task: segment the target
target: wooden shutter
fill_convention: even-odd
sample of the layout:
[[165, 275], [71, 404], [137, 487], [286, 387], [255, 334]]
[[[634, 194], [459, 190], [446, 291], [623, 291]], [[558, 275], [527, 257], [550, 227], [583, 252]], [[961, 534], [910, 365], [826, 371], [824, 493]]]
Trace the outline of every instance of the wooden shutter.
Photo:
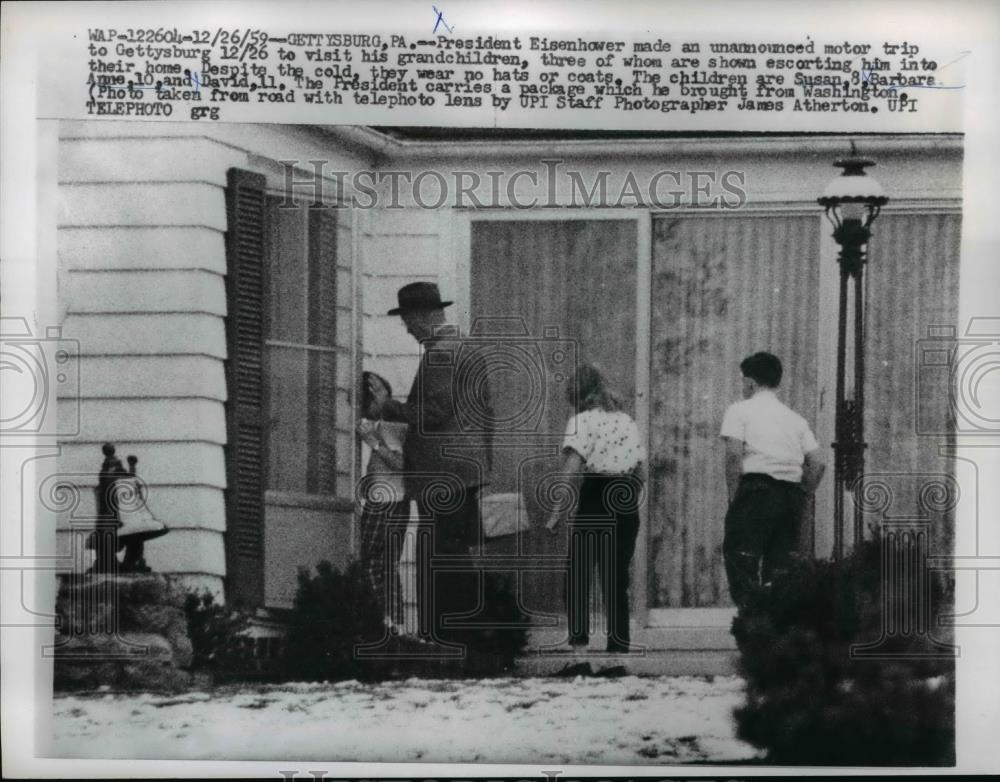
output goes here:
[[264, 242], [265, 234], [265, 176], [238, 169], [229, 169], [227, 177], [227, 349], [227, 477], [226, 510], [227, 529], [225, 537], [227, 603], [254, 608], [263, 604], [264, 568], [264, 516], [266, 409], [263, 365], [266, 274]]
[[312, 493], [336, 494], [336, 423], [337, 385], [336, 381], [337, 309], [337, 211], [316, 207], [308, 211], [309, 261], [308, 344], [324, 349], [312, 351], [309, 357], [309, 371], [308, 430], [310, 458], [307, 467], [307, 490]]

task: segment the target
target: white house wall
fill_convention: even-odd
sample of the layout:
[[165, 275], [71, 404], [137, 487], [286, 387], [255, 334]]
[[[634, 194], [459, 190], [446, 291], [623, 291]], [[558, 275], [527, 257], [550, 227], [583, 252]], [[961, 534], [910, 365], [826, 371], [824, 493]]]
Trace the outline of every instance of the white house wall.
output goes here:
[[[114, 442], [120, 458], [133, 453], [139, 458], [138, 473], [149, 485], [149, 508], [172, 529], [169, 535], [146, 546], [146, 560], [154, 570], [170, 573], [220, 594], [224, 574], [226, 398], [225, 372], [226, 170], [237, 166], [267, 174], [270, 188], [279, 189], [284, 182], [278, 160], [328, 160], [332, 169], [349, 170], [370, 165], [370, 158], [333, 143], [323, 131], [288, 127], [182, 123], [63, 122], [58, 129], [58, 275], [63, 336], [80, 342], [80, 432], [62, 442], [58, 468], [81, 487], [77, 517], [95, 514], [94, 492], [103, 442]], [[61, 513], [57, 521], [59, 554], [70, 552], [69, 514]], [[65, 399], [59, 408], [62, 416], [73, 416], [75, 407]]]
[[[174, 531], [147, 546], [147, 561], [156, 570], [182, 575], [219, 591], [224, 574], [225, 484], [225, 189], [227, 169], [235, 166], [265, 173], [273, 190], [282, 187], [280, 160], [325, 160], [329, 171], [386, 170], [454, 172], [471, 170], [481, 176], [480, 200], [491, 202], [488, 170], [544, 172], [543, 159], [560, 160], [555, 204], [576, 208], [565, 172], [575, 170], [589, 188], [600, 171], [608, 171], [608, 192], [614, 199], [630, 171], [642, 189], [658, 171], [746, 171], [747, 209], [816, 210], [815, 197], [835, 172], [831, 161], [850, 152], [848, 138], [771, 139], [751, 138], [555, 143], [516, 142], [446, 145], [382, 143], [365, 148], [371, 137], [354, 129], [182, 123], [61, 122], [58, 149], [58, 240], [60, 307], [64, 336], [81, 342], [81, 435], [63, 441], [60, 470], [81, 475], [81, 514], [93, 513], [93, 491], [104, 441], [115, 441], [119, 456], [138, 455], [140, 473], [151, 487], [151, 507]], [[405, 396], [417, 366], [418, 349], [397, 318], [386, 316], [399, 286], [415, 280], [437, 281], [465, 326], [468, 320], [469, 210], [421, 208], [403, 186], [401, 209], [353, 210], [355, 260], [360, 286], [363, 367], [386, 375], [398, 396]], [[958, 137], [860, 138], [860, 152], [878, 159], [873, 173], [893, 199], [890, 209], [958, 208], [961, 194], [961, 146]], [[515, 194], [520, 202], [546, 194], [522, 178]], [[553, 218], [586, 212], [534, 208], [520, 215]], [[834, 246], [824, 239], [823, 262], [831, 282], [835, 277]], [[66, 515], [59, 519], [60, 552], [69, 551]], [[512, 206], [503, 187], [498, 209]], [[832, 440], [832, 431], [819, 431], [820, 440]], [[661, 194], [676, 183], [664, 180]]]
[[[430, 281], [440, 283], [452, 265], [448, 234], [449, 226], [440, 213], [408, 208], [404, 209], [382, 209], [360, 213], [363, 220], [363, 339], [365, 368], [379, 373], [388, 379], [396, 396], [405, 398], [417, 367], [419, 353], [417, 344], [406, 332], [398, 316], [387, 316], [386, 312], [397, 305], [397, 291], [401, 286], [414, 281]], [[447, 298], [454, 298], [455, 292], [443, 286], [442, 294]]]

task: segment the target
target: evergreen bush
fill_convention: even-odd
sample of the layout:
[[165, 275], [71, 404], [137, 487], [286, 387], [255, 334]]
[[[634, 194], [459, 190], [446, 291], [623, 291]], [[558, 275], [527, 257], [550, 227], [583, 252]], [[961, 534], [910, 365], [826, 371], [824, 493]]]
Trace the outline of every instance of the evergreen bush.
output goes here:
[[[922, 632], [883, 634], [886, 611], [916, 619], [920, 609], [906, 593], [884, 595], [879, 541], [862, 544], [853, 556], [841, 562], [800, 561], [752, 596], [733, 622], [733, 630], [740, 652], [740, 666], [747, 683], [747, 703], [735, 713], [739, 737], [767, 751], [767, 762], [781, 764], [860, 765], [949, 765], [954, 763], [954, 659], [928, 636], [938, 636], [932, 623]], [[950, 588], [942, 579], [929, 579], [930, 619], [935, 619], [950, 600]], [[852, 655], [851, 647], [884, 639], [877, 658]]]
[[250, 617], [242, 611], [218, 604], [211, 593], [206, 591], [202, 594], [191, 593], [186, 596], [184, 609], [187, 620], [188, 635], [192, 646], [192, 670], [208, 672], [214, 681], [223, 681], [250, 677], [258, 672], [259, 662], [254, 653], [255, 640], [249, 635]]
[[384, 636], [383, 609], [378, 597], [374, 594], [359, 562], [354, 561], [342, 572], [333, 567], [329, 561], [317, 564], [314, 576], [305, 570], [299, 570], [297, 593], [288, 618], [283, 665], [285, 677], [298, 680], [329, 681], [366, 678], [371, 666], [355, 654], [355, 646], [377, 641]]
[[[521, 611], [506, 579], [490, 574], [485, 575], [485, 599], [483, 612], [474, 619], [476, 624], [486, 626], [450, 629], [447, 641], [465, 644], [467, 653], [459, 659], [434, 654], [434, 648], [411, 636], [388, 636], [383, 621], [384, 611], [379, 597], [373, 593], [359, 563], [353, 561], [342, 573], [326, 561], [317, 566], [315, 574], [300, 570], [297, 596], [289, 616], [282, 663], [283, 678], [296, 680], [331, 681], [349, 679], [370, 680], [414, 676], [495, 676], [511, 671], [527, 640], [526, 618]], [[378, 647], [366, 656], [357, 654], [357, 646]]]
[[459, 636], [467, 647], [467, 672], [471, 675], [499, 675], [513, 670], [517, 656], [523, 654], [527, 642], [528, 628], [527, 617], [520, 608], [512, 586], [512, 579], [495, 573], [485, 573], [483, 587], [484, 610], [476, 619], [476, 623], [482, 626], [464, 630], [464, 636]]

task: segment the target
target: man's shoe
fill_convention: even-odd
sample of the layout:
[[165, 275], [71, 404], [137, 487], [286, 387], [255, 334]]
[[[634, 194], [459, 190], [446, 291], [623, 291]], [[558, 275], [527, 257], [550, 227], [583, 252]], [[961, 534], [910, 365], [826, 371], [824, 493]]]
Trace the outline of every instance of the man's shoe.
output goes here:
[[613, 666], [600, 669], [595, 675], [599, 677], [612, 678], [616, 678], [628, 675], [626, 667], [622, 665], [617, 666]]

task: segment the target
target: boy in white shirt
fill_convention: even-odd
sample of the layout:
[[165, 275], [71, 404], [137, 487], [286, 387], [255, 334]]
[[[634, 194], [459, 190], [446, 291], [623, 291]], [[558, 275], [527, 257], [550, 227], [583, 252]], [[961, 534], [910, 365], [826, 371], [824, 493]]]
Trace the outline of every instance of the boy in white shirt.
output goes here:
[[730, 504], [726, 517], [723, 550], [728, 581], [734, 603], [742, 608], [754, 586], [770, 581], [775, 571], [786, 566], [797, 547], [805, 496], [820, 484], [825, 468], [817, 442], [806, 420], [779, 401], [774, 391], [782, 379], [781, 361], [771, 353], [759, 352], [741, 361], [744, 400], [733, 404], [726, 410], [720, 433], [726, 444], [725, 471]]

